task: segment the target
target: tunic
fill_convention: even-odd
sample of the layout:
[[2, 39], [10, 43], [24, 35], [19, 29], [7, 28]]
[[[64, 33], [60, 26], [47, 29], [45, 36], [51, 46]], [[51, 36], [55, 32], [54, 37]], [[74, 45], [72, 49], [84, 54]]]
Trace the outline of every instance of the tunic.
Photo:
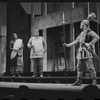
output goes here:
[[40, 36], [37, 38], [35, 37], [31, 37], [29, 40], [28, 44], [27, 44], [30, 49], [30, 46], [33, 46], [33, 48], [31, 48], [30, 54], [30, 58], [43, 58], [44, 57], [44, 53], [43, 49], [44, 51], [43, 44], [43, 40], [44, 38]]
[[84, 41], [86, 40], [86, 36], [89, 35], [93, 34], [90, 32], [91, 30], [87, 33], [87, 30], [83, 30], [85, 31], [82, 31], [80, 35], [79, 35], [77, 39], [78, 39], [79, 44], [79, 48], [77, 52], [77, 59], [83, 59], [92, 58], [93, 57], [92, 53], [85, 48], [82, 44], [85, 43], [90, 49], [94, 51], [94, 45], [90, 46], [88, 42], [89, 41]]

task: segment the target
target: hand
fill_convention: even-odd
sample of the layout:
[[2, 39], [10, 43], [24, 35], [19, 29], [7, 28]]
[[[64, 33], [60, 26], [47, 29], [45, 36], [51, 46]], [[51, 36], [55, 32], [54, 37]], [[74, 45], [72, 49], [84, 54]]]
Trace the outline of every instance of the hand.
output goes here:
[[43, 51], [45, 54], [47, 50], [45, 49]]
[[13, 49], [13, 51], [17, 52], [19, 50]]
[[31, 45], [30, 48], [34, 48], [34, 45]]
[[89, 49], [90, 49], [90, 45], [91, 46], [89, 43], [85, 43], [85, 47]]
[[94, 44], [91, 42], [88, 44], [91, 46]]
[[68, 44], [65, 43], [62, 45], [68, 47]]

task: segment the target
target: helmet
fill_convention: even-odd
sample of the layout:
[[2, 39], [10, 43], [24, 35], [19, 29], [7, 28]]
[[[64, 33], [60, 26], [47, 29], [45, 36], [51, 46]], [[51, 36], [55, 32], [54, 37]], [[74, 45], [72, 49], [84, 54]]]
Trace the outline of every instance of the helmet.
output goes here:
[[85, 25], [89, 25], [89, 20], [85, 19], [80, 23], [83, 23]]
[[96, 14], [94, 13], [90, 13], [87, 18], [89, 20], [96, 18]]
[[81, 23], [80, 28], [83, 29], [84, 25], [88, 27], [89, 27], [89, 21], [92, 19], [96, 18], [96, 17], [95, 13], [90, 13], [87, 18], [88, 19], [84, 19]]
[[83, 29], [85, 25], [86, 26], [88, 27], [89, 25], [89, 21], [86, 19], [85, 19], [81, 22], [80, 27], [82, 29]]

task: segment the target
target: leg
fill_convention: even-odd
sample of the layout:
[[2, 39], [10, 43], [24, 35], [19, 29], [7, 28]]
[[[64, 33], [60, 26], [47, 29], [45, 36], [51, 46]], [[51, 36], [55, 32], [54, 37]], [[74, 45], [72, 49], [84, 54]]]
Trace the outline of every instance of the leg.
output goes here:
[[43, 77], [43, 58], [40, 58], [38, 59], [39, 63], [38, 61], [39, 73], [40, 77]]
[[34, 68], [34, 72], [32, 77], [38, 76], [37, 75], [37, 59], [35, 58], [33, 58], [33, 62], [34, 62], [33, 66]]
[[11, 62], [10, 74], [13, 75], [15, 74], [14, 68], [15, 70], [14, 65], [14, 59], [12, 59]]
[[77, 86], [75, 85], [80, 86], [82, 82], [83, 71], [82, 67], [84, 67], [82, 65], [83, 61], [82, 60], [78, 60], [77, 67], [77, 79], [75, 83], [74, 82], [73, 86]]
[[16, 73], [18, 77], [21, 77], [20, 73], [21, 74], [23, 70], [22, 69], [23, 65], [22, 61], [21, 56], [18, 56], [17, 62], [17, 66]]
[[12, 59], [12, 63], [11, 61], [13, 69], [13, 76], [11, 77], [15, 77], [16, 75], [17, 62], [17, 57], [19, 55], [16, 55], [16, 57]]
[[96, 77], [96, 73], [93, 62], [93, 61], [92, 57], [91, 59], [87, 59], [86, 64], [89, 71], [93, 80], [93, 83], [91, 84], [96, 85], [97, 84]]

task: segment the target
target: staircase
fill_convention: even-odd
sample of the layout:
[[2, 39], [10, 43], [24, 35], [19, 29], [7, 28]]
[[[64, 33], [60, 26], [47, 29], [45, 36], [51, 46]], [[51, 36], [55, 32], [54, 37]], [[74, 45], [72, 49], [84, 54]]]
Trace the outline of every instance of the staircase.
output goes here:
[[[21, 76], [23, 77], [17, 77], [5, 76], [1, 76], [0, 78], [0, 82], [18, 82], [33, 83], [67, 83], [71, 84], [75, 82], [77, 77], [77, 72], [75, 71], [68, 71], [66, 77], [65, 75], [65, 71], [58, 71], [56, 72], [45, 72], [43, 73], [44, 77], [31, 77], [32, 75], [32, 73], [25, 73]], [[83, 84], [91, 84], [92, 82], [92, 78], [91, 78], [89, 73], [88, 72], [84, 72], [83, 75]], [[99, 85], [100, 83], [100, 72], [97, 72], [97, 81]]]

